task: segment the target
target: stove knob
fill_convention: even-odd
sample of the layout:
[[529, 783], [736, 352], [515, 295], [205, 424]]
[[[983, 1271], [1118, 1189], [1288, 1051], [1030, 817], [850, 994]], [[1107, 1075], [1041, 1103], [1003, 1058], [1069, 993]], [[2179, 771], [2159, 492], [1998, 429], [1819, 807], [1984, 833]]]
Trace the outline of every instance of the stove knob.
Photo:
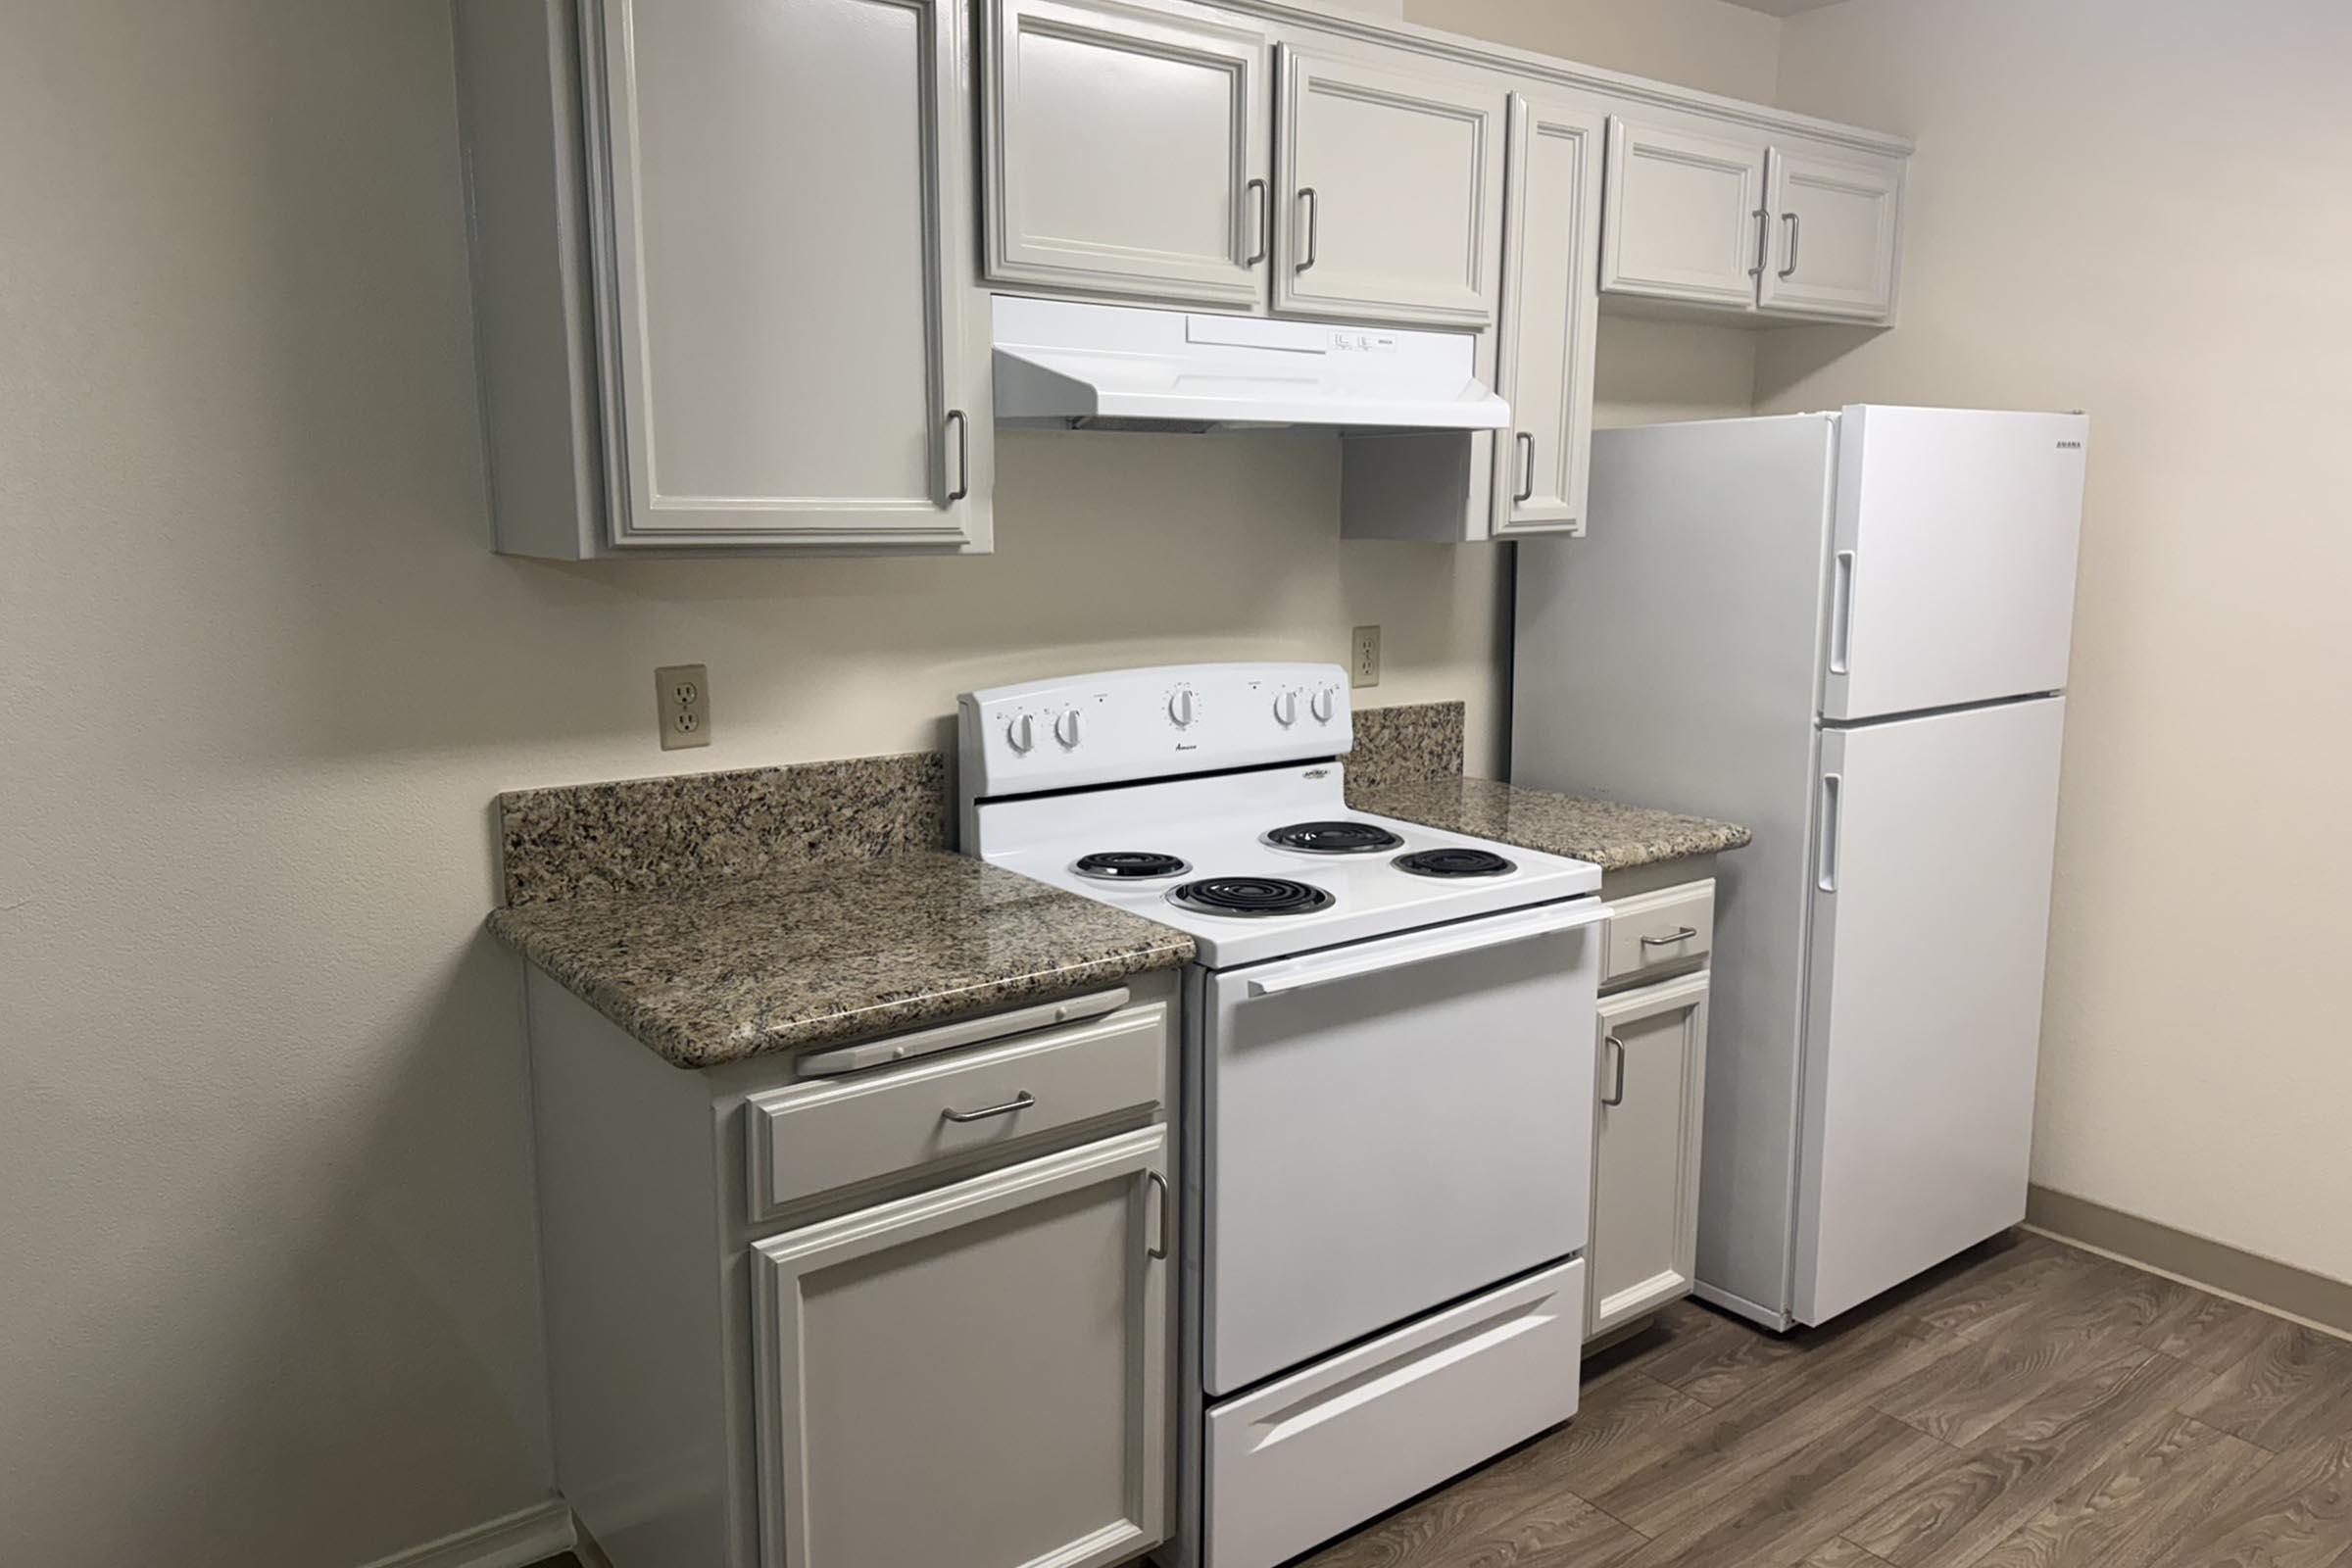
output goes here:
[[1081, 714], [1077, 709], [1071, 709], [1058, 715], [1054, 722], [1054, 733], [1058, 744], [1066, 750], [1077, 748], [1081, 738]]
[[1295, 724], [1298, 711], [1298, 693], [1294, 690], [1279, 693], [1273, 700], [1273, 714], [1278, 724], [1287, 727]]
[[1194, 722], [1196, 715], [1195, 695], [1189, 687], [1179, 687], [1170, 696], [1167, 703], [1168, 717], [1178, 729], [1188, 727]]
[[1310, 710], [1316, 722], [1326, 724], [1332, 721], [1336, 712], [1336, 693], [1332, 688], [1326, 687], [1317, 691], [1310, 700]]
[[1020, 713], [1009, 719], [1006, 728], [1006, 742], [1014, 754], [1025, 755], [1033, 749], [1035, 742], [1033, 718], [1028, 713]]

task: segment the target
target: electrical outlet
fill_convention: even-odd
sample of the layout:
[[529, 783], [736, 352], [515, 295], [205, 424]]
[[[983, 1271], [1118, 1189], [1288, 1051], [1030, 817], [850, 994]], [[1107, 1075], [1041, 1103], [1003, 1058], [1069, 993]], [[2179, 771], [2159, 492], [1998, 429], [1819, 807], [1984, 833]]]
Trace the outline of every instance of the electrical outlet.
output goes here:
[[1377, 624], [1356, 627], [1353, 631], [1350, 670], [1352, 687], [1370, 687], [1379, 685], [1381, 653], [1381, 627]]
[[661, 749], [667, 750], [709, 746], [711, 738], [709, 679], [706, 665], [660, 666], [655, 673]]

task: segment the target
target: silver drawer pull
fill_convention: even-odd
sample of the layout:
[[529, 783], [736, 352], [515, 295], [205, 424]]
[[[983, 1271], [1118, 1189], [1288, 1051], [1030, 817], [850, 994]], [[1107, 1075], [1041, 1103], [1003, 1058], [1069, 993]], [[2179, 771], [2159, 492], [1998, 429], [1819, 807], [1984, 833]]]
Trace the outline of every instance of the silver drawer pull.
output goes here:
[[1014, 1113], [1034, 1106], [1037, 1102], [1033, 1095], [1026, 1091], [1021, 1091], [1011, 1100], [998, 1104], [969, 1111], [944, 1109], [941, 1113], [944, 1120], [956, 1123], [966, 1123], [990, 1117]]
[[1695, 928], [1686, 926], [1677, 929], [1674, 933], [1663, 936], [1643, 936], [1639, 939], [1642, 948], [1672, 946], [1697, 937], [1698, 933]]
[[1600, 1103], [1605, 1106], [1617, 1106], [1623, 1103], [1626, 1088], [1627, 1066], [1627, 1052], [1622, 1040], [1612, 1033], [1604, 1036], [1604, 1045], [1613, 1054], [1613, 1088], [1601, 1097]]

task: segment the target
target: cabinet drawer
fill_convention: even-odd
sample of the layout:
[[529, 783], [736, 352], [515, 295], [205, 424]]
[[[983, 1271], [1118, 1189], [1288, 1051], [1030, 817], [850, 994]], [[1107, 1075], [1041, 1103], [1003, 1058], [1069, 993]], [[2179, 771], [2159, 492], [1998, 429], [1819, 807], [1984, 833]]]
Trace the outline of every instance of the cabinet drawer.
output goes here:
[[1208, 1560], [1223, 1568], [1270, 1568], [1576, 1413], [1587, 1270], [1581, 1260], [1555, 1266], [1410, 1324], [1211, 1409], [1207, 1418]]
[[1690, 966], [1706, 957], [1711, 948], [1714, 884], [1712, 879], [1611, 902], [1613, 910], [1604, 958], [1603, 987]]
[[838, 1080], [797, 1085], [751, 1098], [746, 1103], [751, 1213], [756, 1217], [810, 1196], [1125, 1109], [1156, 1104], [1162, 1099], [1167, 1057], [1167, 1007], [1155, 1002], [1081, 1025], [1043, 1031], [996, 1045]]

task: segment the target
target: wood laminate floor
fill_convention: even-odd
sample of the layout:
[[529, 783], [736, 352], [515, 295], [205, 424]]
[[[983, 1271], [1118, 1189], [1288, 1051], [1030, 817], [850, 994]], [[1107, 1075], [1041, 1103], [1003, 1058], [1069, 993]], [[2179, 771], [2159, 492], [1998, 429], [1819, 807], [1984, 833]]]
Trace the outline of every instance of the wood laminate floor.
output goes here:
[[1292, 1565], [1298, 1568], [2352, 1568], [2352, 1345], [2043, 1238], [2021, 1234], [1981, 1248], [1825, 1329], [1779, 1337], [1691, 1302], [1589, 1363], [1580, 1417]]
[[1984, 1247], [1826, 1329], [1778, 1338], [1695, 1303], [1677, 1305], [1651, 1329], [1591, 1361], [1579, 1418], [1302, 1560], [1297, 1568], [2352, 1568], [2352, 1345], [2043, 1238], [2021, 1234]]

